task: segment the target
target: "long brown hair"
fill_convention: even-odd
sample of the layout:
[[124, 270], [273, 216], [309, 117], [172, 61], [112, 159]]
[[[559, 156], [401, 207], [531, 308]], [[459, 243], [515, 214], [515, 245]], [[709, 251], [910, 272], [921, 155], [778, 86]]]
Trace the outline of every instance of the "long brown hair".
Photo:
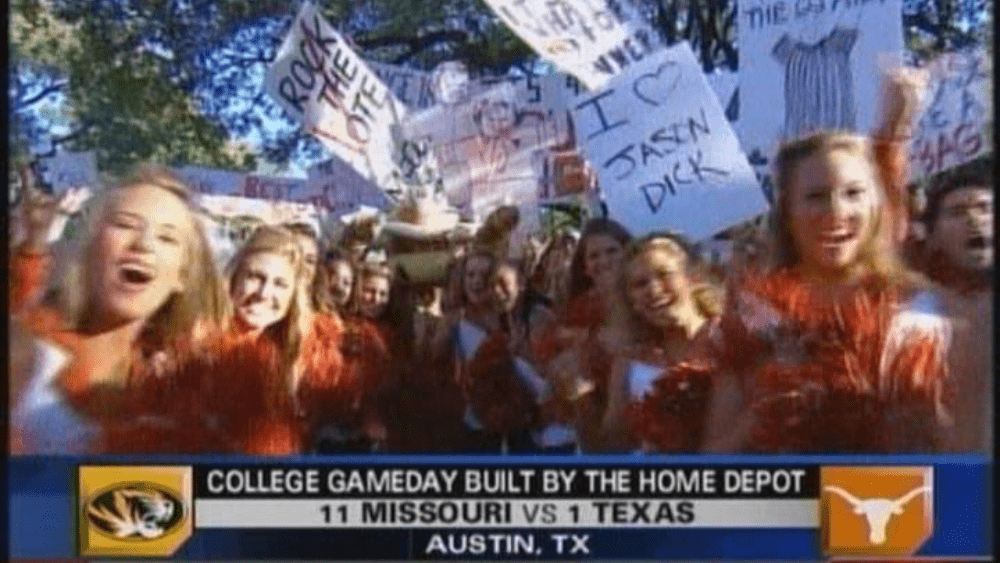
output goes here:
[[[355, 270], [354, 283], [352, 289], [352, 294], [349, 306], [351, 313], [357, 315], [361, 314], [360, 307], [360, 302], [362, 291], [362, 286], [364, 281], [371, 278], [383, 278], [387, 280], [389, 287], [389, 302], [392, 302], [395, 277], [392, 268], [386, 264], [378, 263], [361, 263]], [[377, 320], [381, 320], [386, 317], [390, 310], [388, 303], [382, 315]]]
[[777, 181], [777, 198], [772, 210], [772, 238], [770, 251], [771, 265], [776, 268], [792, 268], [800, 264], [801, 259], [791, 228], [792, 179], [798, 166], [804, 160], [812, 156], [840, 150], [863, 159], [872, 169], [872, 180], [880, 193], [880, 207], [875, 216], [875, 227], [871, 236], [862, 246], [859, 261], [865, 272], [886, 284], [903, 283], [908, 285], [921, 284], [920, 277], [907, 269], [893, 240], [888, 218], [886, 188], [880, 176], [870, 141], [866, 136], [836, 132], [821, 132], [783, 145], [777, 155], [774, 171]]
[[475, 247], [453, 262], [449, 272], [445, 306], [450, 310], [458, 311], [467, 308], [468, 301], [465, 289], [465, 278], [467, 265], [472, 258], [486, 258], [490, 263], [490, 270], [487, 277], [491, 279], [498, 263], [497, 257], [490, 250], [480, 247]]
[[585, 263], [586, 245], [589, 238], [602, 235], [614, 239], [624, 247], [632, 240], [632, 236], [624, 226], [610, 219], [592, 219], [585, 225], [578, 242], [570, 267], [569, 293], [567, 297], [571, 299], [592, 287], [593, 281], [585, 274]]
[[265, 333], [279, 349], [280, 357], [280, 380], [282, 384], [277, 390], [290, 396], [296, 388], [303, 372], [303, 367], [300, 362], [304, 339], [311, 331], [312, 314], [308, 292], [301, 275], [303, 264], [303, 253], [295, 234], [284, 228], [264, 225], [257, 228], [232, 260], [228, 269], [230, 290], [235, 286], [237, 280], [243, 273], [243, 269], [248, 258], [257, 254], [276, 254], [289, 259], [295, 272], [295, 283], [290, 308], [284, 319], [265, 329]]
[[[326, 312], [326, 299], [325, 294], [327, 290], [326, 277], [323, 266], [322, 259], [322, 247], [320, 239], [313, 227], [305, 223], [290, 223], [281, 226], [295, 235], [309, 238], [315, 244], [317, 252], [317, 262], [313, 278], [306, 288], [308, 291], [311, 305], [314, 310]], [[303, 273], [305, 268], [303, 263]]]
[[184, 242], [184, 258], [181, 269], [182, 290], [172, 294], [148, 319], [141, 335], [139, 344], [146, 352], [153, 352], [172, 342], [184, 341], [193, 337], [199, 327], [224, 325], [230, 313], [229, 302], [210, 247], [192, 202], [191, 191], [183, 181], [167, 168], [152, 164], [145, 164], [137, 167], [120, 182], [93, 199], [88, 206], [86, 235], [81, 250], [69, 267], [59, 292], [59, 306], [71, 327], [79, 330], [93, 313], [91, 282], [86, 272], [93, 270], [98, 230], [105, 220], [113, 202], [127, 189], [143, 186], [150, 186], [161, 189], [180, 199], [185, 205], [192, 228]]

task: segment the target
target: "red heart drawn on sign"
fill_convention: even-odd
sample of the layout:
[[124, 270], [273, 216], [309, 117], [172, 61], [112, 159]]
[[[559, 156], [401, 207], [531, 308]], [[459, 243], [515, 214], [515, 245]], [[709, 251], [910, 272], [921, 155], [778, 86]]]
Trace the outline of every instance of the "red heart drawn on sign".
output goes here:
[[653, 106], [659, 106], [666, 101], [678, 86], [681, 76], [680, 66], [675, 62], [669, 61], [660, 65], [655, 72], [642, 75], [634, 82], [633, 91], [639, 99]]

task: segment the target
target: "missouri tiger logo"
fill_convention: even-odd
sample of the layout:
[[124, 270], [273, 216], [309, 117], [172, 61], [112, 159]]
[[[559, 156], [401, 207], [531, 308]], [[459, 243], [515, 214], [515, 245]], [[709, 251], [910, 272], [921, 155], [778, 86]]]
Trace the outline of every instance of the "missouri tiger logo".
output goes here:
[[110, 490], [94, 498], [88, 505], [88, 517], [95, 528], [117, 538], [152, 539], [160, 537], [180, 522], [183, 516], [184, 508], [181, 502], [169, 493], [143, 484]]
[[190, 467], [169, 467], [85, 466], [79, 470], [80, 490], [80, 550], [82, 556], [122, 555], [137, 556], [170, 556], [190, 537], [193, 528], [191, 511], [192, 493], [192, 471]]

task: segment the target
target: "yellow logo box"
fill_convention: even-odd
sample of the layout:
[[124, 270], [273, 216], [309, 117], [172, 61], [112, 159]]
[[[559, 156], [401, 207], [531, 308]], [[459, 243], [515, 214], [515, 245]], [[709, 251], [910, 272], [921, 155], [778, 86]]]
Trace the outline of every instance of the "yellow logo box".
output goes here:
[[78, 474], [78, 498], [79, 550], [81, 557], [108, 556], [168, 557], [175, 553], [193, 534], [193, 472], [191, 466], [80, 466]]

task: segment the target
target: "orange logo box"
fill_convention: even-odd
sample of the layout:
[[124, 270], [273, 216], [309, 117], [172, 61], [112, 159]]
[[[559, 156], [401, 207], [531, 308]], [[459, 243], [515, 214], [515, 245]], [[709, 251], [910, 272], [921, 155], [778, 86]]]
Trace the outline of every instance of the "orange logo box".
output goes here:
[[822, 467], [821, 472], [821, 530], [824, 553], [831, 556], [867, 556], [902, 557], [913, 555], [929, 538], [933, 531], [933, 469], [929, 467], [866, 466], [862, 467]]

